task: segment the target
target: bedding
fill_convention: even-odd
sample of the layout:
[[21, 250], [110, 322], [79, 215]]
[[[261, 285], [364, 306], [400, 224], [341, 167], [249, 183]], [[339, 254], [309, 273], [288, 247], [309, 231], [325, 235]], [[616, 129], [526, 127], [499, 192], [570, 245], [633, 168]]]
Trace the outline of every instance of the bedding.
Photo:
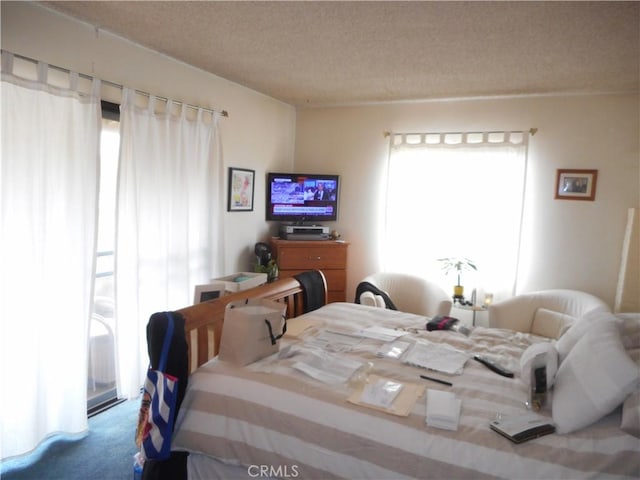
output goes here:
[[[212, 478], [212, 472], [203, 465], [215, 465], [228, 470], [218, 478], [244, 478], [267, 477], [316, 479], [489, 478], [527, 479], [574, 478], [637, 478], [640, 474], [640, 439], [621, 430], [621, 407], [584, 429], [566, 435], [552, 434], [516, 445], [488, 428], [494, 419], [526, 414], [527, 387], [520, 379], [519, 357], [530, 346], [550, 339], [510, 330], [476, 327], [468, 337], [452, 331], [425, 331], [426, 318], [407, 313], [348, 303], [332, 303], [289, 321], [292, 334], [282, 339], [280, 352], [248, 366], [240, 368], [214, 358], [198, 369], [191, 377], [177, 422], [172, 449], [190, 452], [189, 477]], [[419, 392], [409, 405], [407, 416], [347, 400], [371, 378], [383, 378]], [[416, 342], [451, 347], [468, 358], [460, 375], [450, 375], [406, 364], [392, 352], [411, 349]], [[452, 393], [461, 403], [456, 431], [426, 425], [427, 397], [430, 390]], [[474, 354], [484, 355], [515, 372], [515, 378], [504, 378], [471, 359]], [[389, 339], [364, 332], [369, 327], [385, 327], [403, 335], [395, 341], [399, 348], [389, 348]], [[336, 374], [348, 367], [356, 372], [343, 382]], [[420, 374], [450, 382], [451, 386], [421, 378]], [[543, 410], [539, 413], [551, 420], [551, 410]], [[340, 365], [342, 370], [330, 371], [331, 365]]]

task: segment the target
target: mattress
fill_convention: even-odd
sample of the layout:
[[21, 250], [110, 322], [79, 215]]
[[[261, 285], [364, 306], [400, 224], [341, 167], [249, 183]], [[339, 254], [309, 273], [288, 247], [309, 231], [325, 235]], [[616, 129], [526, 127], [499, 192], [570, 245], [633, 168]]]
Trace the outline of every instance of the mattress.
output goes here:
[[[191, 451], [194, 459], [213, 458], [218, 465], [236, 466], [234, 471], [247, 478], [264, 477], [317, 479], [490, 478], [526, 479], [593, 478], [638, 478], [640, 471], [640, 440], [620, 430], [620, 410], [615, 411], [588, 428], [568, 435], [551, 434], [520, 444], [513, 443], [490, 429], [489, 425], [494, 419], [527, 414], [528, 390], [519, 377], [519, 357], [532, 344], [548, 340], [533, 335], [507, 330], [476, 327], [468, 337], [452, 331], [425, 331], [426, 318], [406, 313], [347, 303], [332, 303], [291, 321], [292, 331], [301, 325], [308, 326], [297, 338], [283, 338], [280, 355], [271, 356], [246, 367], [236, 367], [215, 358], [197, 370], [192, 376], [177, 422], [173, 449]], [[360, 336], [367, 327], [384, 327], [406, 334], [399, 339], [409, 343], [424, 342], [452, 347], [468, 357], [461, 374], [450, 375], [405, 364], [401, 359], [378, 356], [384, 341]], [[421, 394], [410, 405], [406, 417], [347, 401], [373, 375], [411, 386], [416, 385]], [[344, 344], [337, 342], [323, 344], [322, 354], [361, 365], [344, 383], [313, 376], [300, 370], [298, 365], [308, 352], [320, 349], [316, 340], [327, 332], [347, 333], [358, 340]], [[462, 402], [456, 431], [442, 429], [425, 424], [428, 389], [450, 392]], [[514, 379], [500, 376], [470, 358], [475, 354], [485, 355], [515, 372]], [[421, 374], [448, 381], [451, 386], [422, 379]], [[539, 413], [551, 417], [548, 406]]]

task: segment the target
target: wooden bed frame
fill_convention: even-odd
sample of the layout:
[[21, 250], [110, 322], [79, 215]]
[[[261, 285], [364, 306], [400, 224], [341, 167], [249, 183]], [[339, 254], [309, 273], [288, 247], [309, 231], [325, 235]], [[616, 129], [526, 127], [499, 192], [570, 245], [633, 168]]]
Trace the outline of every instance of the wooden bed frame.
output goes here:
[[[282, 279], [250, 289], [225, 295], [219, 298], [190, 306], [177, 311], [185, 318], [185, 334], [189, 350], [189, 372], [193, 372], [197, 368], [218, 354], [224, 320], [226, 306], [231, 302], [245, 300], [249, 298], [260, 298], [286, 303], [286, 318], [293, 318], [305, 312], [305, 299], [304, 290], [301, 284], [297, 279], [291, 277]], [[322, 277], [324, 285], [324, 303], [327, 304], [327, 291], [326, 280], [322, 272], [318, 271]]]

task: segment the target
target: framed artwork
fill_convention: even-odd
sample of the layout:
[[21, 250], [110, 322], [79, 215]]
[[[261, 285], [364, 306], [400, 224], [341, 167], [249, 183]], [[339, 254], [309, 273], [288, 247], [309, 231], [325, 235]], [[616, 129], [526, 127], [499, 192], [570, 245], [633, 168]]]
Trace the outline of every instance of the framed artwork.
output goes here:
[[229, 168], [228, 189], [228, 206], [227, 211], [253, 211], [254, 191], [255, 171], [251, 170], [232, 167]]
[[555, 193], [555, 199], [578, 200], [583, 200], [594, 201], [595, 197], [597, 177], [598, 170], [564, 169], [557, 169]]
[[199, 285], [195, 285], [194, 298], [194, 304], [202, 303], [203, 302], [216, 299], [224, 295], [226, 286], [224, 282], [214, 282], [214, 283]]

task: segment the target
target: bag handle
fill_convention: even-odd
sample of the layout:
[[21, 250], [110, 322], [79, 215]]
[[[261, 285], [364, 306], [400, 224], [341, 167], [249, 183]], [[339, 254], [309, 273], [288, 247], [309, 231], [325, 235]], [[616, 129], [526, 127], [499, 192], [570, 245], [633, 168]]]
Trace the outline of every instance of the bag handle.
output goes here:
[[163, 345], [159, 361], [158, 370], [164, 373], [168, 356], [174, 329], [174, 321], [173, 316], [171, 312], [166, 312], [168, 320], [167, 328], [164, 336]]
[[286, 317], [283, 315], [282, 317], [284, 321], [282, 332], [282, 333], [277, 336], [274, 336], [273, 334], [271, 322], [267, 319], [264, 319], [269, 331], [269, 335], [271, 340], [271, 344], [274, 345], [276, 344], [277, 340], [281, 338], [285, 335], [287, 327]]

